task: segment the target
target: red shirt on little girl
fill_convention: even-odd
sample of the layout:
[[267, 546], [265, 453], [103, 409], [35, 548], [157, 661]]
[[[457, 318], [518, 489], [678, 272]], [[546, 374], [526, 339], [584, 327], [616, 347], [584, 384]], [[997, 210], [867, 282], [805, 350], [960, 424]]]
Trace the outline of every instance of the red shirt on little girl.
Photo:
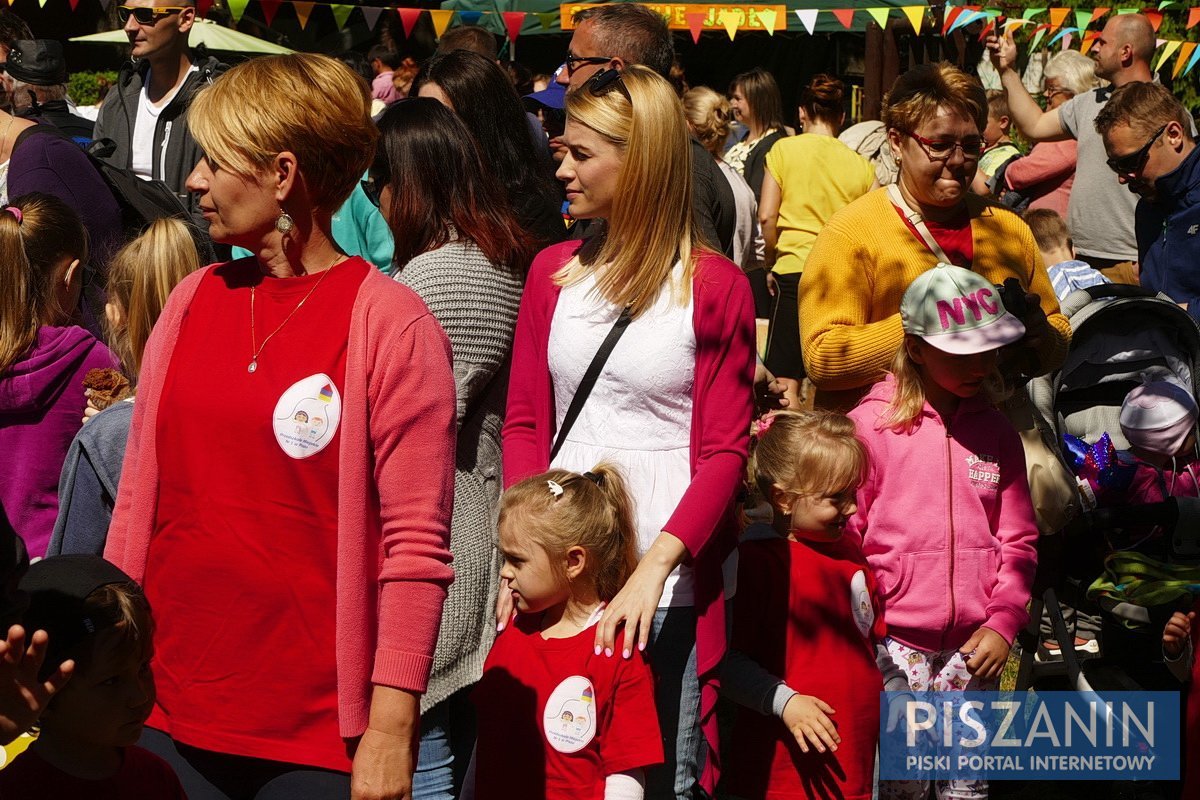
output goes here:
[[483, 676], [471, 695], [478, 713], [474, 800], [541, 798], [548, 800], [603, 800], [606, 776], [663, 763], [663, 746], [653, 698], [653, 680], [649, 667], [639, 651], [627, 660], [619, 655], [624, 644], [618, 636], [615, 656], [594, 655], [595, 632], [590, 627], [570, 638], [546, 639], [541, 636], [539, 614], [518, 616], [497, 639], [486, 660]]

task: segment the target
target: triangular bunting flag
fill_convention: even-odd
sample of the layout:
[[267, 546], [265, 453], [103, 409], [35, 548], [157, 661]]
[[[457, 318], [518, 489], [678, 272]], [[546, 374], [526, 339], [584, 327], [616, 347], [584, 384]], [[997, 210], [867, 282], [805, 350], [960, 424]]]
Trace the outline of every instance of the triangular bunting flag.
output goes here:
[[70, 6], [72, 11], [76, 10], [79, 0], [69, 0]]
[[555, 21], [556, 13], [554, 12], [537, 12], [536, 15], [540, 23], [543, 30], [549, 30]]
[[1155, 74], [1161, 69], [1163, 65], [1180, 47], [1184, 43], [1180, 40], [1168, 40], [1164, 46], [1152, 70]]
[[774, 35], [777, 18], [777, 13], [774, 9], [764, 8], [757, 12], [757, 16], [761, 21], [768, 34], [772, 36]]
[[874, 7], [865, 9], [877, 25], [882, 29], [886, 28], [890, 8], [886, 7]]
[[1007, 35], [1011, 35], [1016, 28], [1034, 24], [1031, 20], [1011, 19], [1005, 19], [1003, 34]]
[[460, 10], [458, 12], [461, 24], [466, 25], [477, 25], [483, 14], [483, 11], [472, 10], [468, 11]]
[[1080, 52], [1086, 55], [1093, 47], [1100, 34], [1097, 32], [1087, 32], [1082, 38], [1080, 46]]
[[[1074, 28], [1068, 27], [1060, 30], [1049, 42], [1050, 46], [1063, 39], [1067, 36], [1078, 31]], [[1069, 47], [1069, 39], [1068, 43], [1064, 46]]]
[[514, 43], [519, 36], [526, 17], [526, 12], [520, 11], [507, 11], [502, 14], [508, 37]]
[[1156, 39], [1155, 49], [1162, 47], [1168, 41], [1165, 39]]
[[301, 27], [301, 29], [305, 29], [307, 25], [315, 3], [301, 0], [293, 0], [293, 6]]
[[269, 27], [272, 23], [277, 11], [283, 0], [259, 0], [260, 9], [265, 23]]
[[814, 33], [818, 13], [818, 9], [796, 9], [795, 12], [802, 25], [810, 35]]
[[724, 26], [731, 41], [735, 39], [739, 23], [739, 17], [737, 13], [729, 10], [722, 10], [718, 17], [718, 22]]
[[1048, 31], [1048, 27], [1039, 26], [1035, 33], [1030, 45], [1030, 50], [1036, 50]]
[[1137, 13], [1141, 10], [1137, 8], [1120, 8], [1115, 12], [1119, 15], [1123, 15], [1128, 14]]
[[1074, 12], [1075, 21], [1075, 25], [1082, 31], [1086, 30], [1091, 21], [1092, 16], [1090, 10], [1078, 10]]
[[366, 6], [360, 6], [366, 24], [369, 30], [374, 30], [379, 18], [382, 14], [383, 8]]
[[845, 29], [849, 30], [852, 26], [853, 22], [854, 12], [854, 8], [848, 8], [846, 9], [833, 9], [832, 12]]
[[350, 14], [354, 7], [346, 4], [331, 4], [331, 10], [338, 30], [343, 29]]
[[230, 12], [232, 18], [235, 23], [241, 20], [249, 0], [227, 0], [227, 6]]
[[1195, 26], [1200, 20], [1200, 7], [1194, 7], [1189, 9], [1189, 12], [1186, 24], [1186, 28], [1189, 29]]
[[943, 20], [943, 27], [942, 34], [946, 35], [958, 17], [962, 15], [965, 10], [961, 7], [946, 8]]
[[1162, 11], [1168, 7], [1173, 6], [1178, 4], [1173, 0], [1161, 0], [1158, 6], [1158, 10]]
[[685, 14], [688, 26], [694, 43], [698, 43], [701, 33], [703, 29], [706, 16], [705, 12], [689, 12]]
[[1185, 42], [1182, 46], [1172, 74], [1172, 78], [1178, 77], [1183, 69], [1186, 65], [1197, 46], [1195, 42]]
[[202, 18], [206, 17], [208, 12], [211, 8], [214, 0], [197, 0], [196, 7], [196, 16]]
[[40, 8], [44, 8], [45, 7], [47, 0], [38, 0]]
[[1068, 8], [1050, 8], [1050, 22], [1052, 30], [1059, 28], [1065, 21], [1070, 11]]
[[1092, 10], [1091, 16], [1088, 25], [1092, 24], [1105, 15], [1112, 9], [1105, 7], [1097, 7]]
[[926, 6], [905, 6], [901, 9], [915, 32], [919, 33], [921, 29], [925, 14]]
[[1187, 64], [1182, 75], [1186, 76], [1200, 59], [1200, 49], [1193, 51], [1192, 55]]
[[962, 14], [958, 15], [949, 29], [951, 33], [958, 29], [970, 24], [978, 20], [985, 18], [986, 15], [980, 11], [965, 10]]
[[422, 12], [422, 9], [416, 8], [398, 8], [397, 11], [401, 19], [402, 27], [406, 39], [411, 35], [412, 31]]
[[1048, 8], [1042, 7], [1037, 8], [1027, 8], [1022, 12], [1021, 19], [1024, 20], [1029, 20], [1033, 17], [1045, 12]]
[[436, 38], [440, 38], [448, 28], [455, 12], [453, 9], [433, 9], [429, 11], [434, 28]]
[[1143, 13], [1150, 22], [1155, 32], [1158, 32], [1163, 20], [1163, 15], [1161, 11], [1143, 10]]

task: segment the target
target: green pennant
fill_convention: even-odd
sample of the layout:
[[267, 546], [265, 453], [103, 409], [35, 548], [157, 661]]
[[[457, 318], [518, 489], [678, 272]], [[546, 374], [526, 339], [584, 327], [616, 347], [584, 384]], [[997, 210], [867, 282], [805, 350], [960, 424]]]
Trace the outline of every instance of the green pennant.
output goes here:
[[331, 11], [339, 31], [344, 27], [350, 14], [355, 6], [344, 4], [331, 4]]
[[1036, 50], [1047, 32], [1046, 28], [1037, 31], [1030, 45], [1030, 51]]
[[882, 29], [886, 29], [890, 8], [886, 7], [874, 7], [865, 9], [878, 26]]
[[230, 12], [232, 19], [236, 22], [240, 21], [248, 4], [248, 0], [227, 0], [227, 6]]
[[1036, 8], [1026, 8], [1022, 13], [1021, 19], [1025, 20], [1029, 20], [1033, 17], [1045, 12], [1048, 8], [1042, 7]]
[[550, 30], [557, 16], [557, 12], [536, 12], [536, 15], [540, 23], [543, 30]]
[[1092, 16], [1092, 12], [1089, 8], [1088, 10], [1078, 10], [1074, 12], [1077, 27], [1083, 32], [1086, 30], [1091, 21]]

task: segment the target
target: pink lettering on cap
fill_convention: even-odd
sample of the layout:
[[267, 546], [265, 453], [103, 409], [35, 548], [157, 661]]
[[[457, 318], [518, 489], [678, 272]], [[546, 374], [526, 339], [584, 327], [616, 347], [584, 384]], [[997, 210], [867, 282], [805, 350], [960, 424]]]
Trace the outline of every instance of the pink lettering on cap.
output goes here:
[[965, 311], [962, 305], [962, 298], [955, 297], [952, 304], [948, 301], [942, 300], [938, 300], [936, 303], [942, 330], [947, 330], [951, 327], [950, 322], [951, 317], [959, 326], [965, 324]]
[[987, 300], [994, 295], [993, 289], [984, 287], [977, 292], [978, 300], [979, 304], [990, 314], [994, 315], [1000, 312], [997, 302]]

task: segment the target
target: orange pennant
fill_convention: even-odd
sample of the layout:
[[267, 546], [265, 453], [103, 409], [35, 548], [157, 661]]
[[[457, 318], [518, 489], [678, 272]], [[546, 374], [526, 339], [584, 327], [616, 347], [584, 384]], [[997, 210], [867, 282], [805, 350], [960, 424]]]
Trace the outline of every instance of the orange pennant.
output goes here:
[[698, 43], [701, 33], [703, 29], [706, 16], [705, 12], [687, 12], [686, 18], [694, 43]]
[[832, 12], [842, 25], [848, 30], [850, 29], [853, 23], [854, 12], [854, 8], [846, 8], [844, 9], [832, 9]]
[[1185, 42], [1181, 47], [1174, 69], [1172, 73], [1172, 78], [1177, 78], [1190, 58], [1193, 52], [1196, 48], [1197, 44], [1193, 42]]
[[1107, 7], [1099, 7], [1093, 9], [1090, 19], [1089, 24], [1096, 22], [1100, 18], [1107, 14], [1111, 9]]
[[293, 5], [302, 30], [305, 29], [308, 23], [310, 15], [314, 7], [315, 2], [303, 2], [300, 0], [294, 0]]
[[1068, 8], [1050, 8], [1050, 18], [1051, 30], [1054, 30], [1062, 26], [1070, 11]]
[[1187, 19], [1186, 28], [1190, 29], [1200, 22], [1200, 7], [1194, 7], [1189, 9], [1189, 13]]
[[1146, 9], [1141, 12], [1150, 22], [1155, 32], [1158, 32], [1163, 20], [1163, 12]]

